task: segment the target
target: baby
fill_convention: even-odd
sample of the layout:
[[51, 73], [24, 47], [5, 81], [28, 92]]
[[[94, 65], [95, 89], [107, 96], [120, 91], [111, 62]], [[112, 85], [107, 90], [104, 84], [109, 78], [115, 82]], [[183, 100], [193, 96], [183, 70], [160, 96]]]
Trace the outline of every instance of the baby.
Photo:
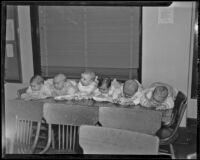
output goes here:
[[174, 105], [174, 101], [178, 92], [178, 90], [174, 88], [169, 85], [163, 83], [157, 82], [155, 82], [148, 88], [144, 90], [144, 94], [142, 96], [140, 100], [140, 104], [145, 107], [150, 108], [157, 110], [159, 110], [162, 114], [162, 122], [167, 125], [168, 124], [171, 122], [173, 113], [172, 115]]
[[116, 80], [118, 79], [113, 79], [113, 81], [111, 83], [110, 90], [109, 88], [108, 96], [112, 98], [114, 102], [118, 102], [117, 101], [121, 95], [123, 90], [123, 84], [118, 81]]
[[136, 80], [129, 80], [125, 81], [125, 82], [123, 86], [122, 91], [122, 92], [119, 99], [119, 103], [123, 105], [138, 105], [140, 102], [140, 98], [142, 95], [142, 93], [143, 89], [141, 84]]
[[21, 95], [21, 98], [26, 100], [37, 99], [43, 99], [49, 97], [51, 97], [51, 92], [49, 88], [47, 87], [49, 86], [44, 85], [44, 80], [41, 76], [37, 75], [33, 76], [30, 80], [30, 85], [26, 91], [27, 92]]
[[154, 108], [157, 110], [161, 110], [172, 109], [174, 106], [174, 100], [175, 96], [174, 93], [170, 92], [173, 91], [165, 85], [161, 83], [159, 85], [155, 83], [156, 84], [152, 85], [148, 88], [144, 90], [144, 93], [140, 100], [140, 104], [145, 107]]
[[52, 79], [47, 80], [45, 83], [48, 84], [48, 85], [51, 90], [51, 94], [53, 97], [66, 95], [70, 94], [71, 95], [77, 92], [78, 89], [77, 86], [76, 82], [71, 80], [67, 80], [67, 78], [65, 74], [59, 73], [61, 74], [58, 74]]
[[168, 96], [173, 98], [174, 101], [176, 98], [176, 94], [177, 96], [178, 90], [177, 89], [167, 84], [159, 82], [155, 82], [153, 83], [148, 87], [150, 88], [154, 88], [158, 86], [163, 86], [167, 87], [168, 92]]
[[87, 96], [91, 95], [97, 91], [97, 83], [98, 85], [97, 77], [94, 72], [90, 71], [85, 71], [85, 72], [81, 74], [81, 78], [78, 84], [78, 88], [81, 95], [83, 95]]
[[99, 86], [99, 90], [100, 94], [105, 95], [103, 96], [108, 96], [109, 90], [111, 86], [111, 79], [109, 78], [105, 78], [100, 82]]

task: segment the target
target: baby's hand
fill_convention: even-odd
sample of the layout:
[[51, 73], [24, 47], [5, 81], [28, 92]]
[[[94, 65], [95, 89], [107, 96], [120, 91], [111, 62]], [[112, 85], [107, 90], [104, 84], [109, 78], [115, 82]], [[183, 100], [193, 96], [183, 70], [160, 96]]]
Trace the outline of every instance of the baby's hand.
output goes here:
[[113, 99], [113, 103], [120, 103], [120, 100], [118, 99]]
[[166, 106], [165, 105], [161, 105], [157, 107], [156, 106], [156, 110], [165, 110], [166, 108]]
[[99, 80], [98, 82], [98, 76], [95, 77], [95, 81], [98, 85]]
[[31, 98], [30, 96], [26, 94], [22, 94], [21, 97], [21, 99], [26, 100], [24, 101], [28, 101], [32, 99]]

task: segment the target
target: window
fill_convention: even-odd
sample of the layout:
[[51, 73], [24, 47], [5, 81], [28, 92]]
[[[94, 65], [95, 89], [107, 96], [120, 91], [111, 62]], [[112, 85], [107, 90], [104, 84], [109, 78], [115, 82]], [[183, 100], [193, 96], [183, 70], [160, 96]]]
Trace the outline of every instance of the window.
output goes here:
[[7, 5], [6, 8], [7, 17], [6, 18], [6, 38], [5, 57], [5, 81], [10, 82], [21, 82], [22, 80], [21, 69], [21, 65], [19, 49], [19, 43], [18, 30], [17, 32], [18, 26], [17, 6], [11, 5]]
[[45, 77], [51, 77], [60, 72], [65, 73], [70, 78], [79, 78], [81, 73], [86, 69], [91, 69], [98, 75], [101, 77], [107, 77], [116, 78], [120, 80], [123, 80], [131, 78], [135, 78], [141, 81], [141, 46], [140, 48], [141, 42], [141, 7], [128, 7], [92, 6], [38, 6], [38, 21], [40, 45], [40, 58], [41, 74]]

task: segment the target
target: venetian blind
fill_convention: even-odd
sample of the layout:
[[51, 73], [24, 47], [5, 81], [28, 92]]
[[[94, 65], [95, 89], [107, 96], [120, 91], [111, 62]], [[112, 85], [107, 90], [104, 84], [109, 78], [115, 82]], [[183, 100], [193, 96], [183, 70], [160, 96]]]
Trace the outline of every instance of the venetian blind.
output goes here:
[[139, 60], [139, 43], [140, 11], [139, 7], [116, 7], [76, 6], [39, 6], [39, 16], [41, 56], [42, 75], [50, 77], [60, 72], [66, 73], [68, 77], [79, 78], [81, 73], [86, 69], [90, 69], [96, 72], [100, 76], [106, 77], [104, 76], [114, 77], [119, 79], [138, 78]]

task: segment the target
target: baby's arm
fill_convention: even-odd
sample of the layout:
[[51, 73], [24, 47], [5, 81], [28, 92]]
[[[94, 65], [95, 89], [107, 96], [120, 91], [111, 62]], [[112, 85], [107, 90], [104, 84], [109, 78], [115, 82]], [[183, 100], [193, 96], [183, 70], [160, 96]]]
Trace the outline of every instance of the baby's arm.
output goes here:
[[90, 95], [94, 94], [94, 93], [97, 88], [97, 83], [94, 81], [95, 82], [91, 82], [93, 83], [89, 85], [85, 91], [86, 92], [82, 91], [87, 95]]
[[172, 109], [174, 106], [174, 102], [172, 97], [168, 97], [165, 101], [165, 102], [160, 105], [156, 107], [156, 110], [163, 110]]
[[27, 93], [25, 93], [21, 95], [21, 99], [27, 100], [36, 99], [40, 99], [40, 96], [35, 94]]
[[50, 87], [48, 85], [44, 85], [42, 89], [40, 94], [40, 98], [43, 99], [48, 97], [52, 97], [52, 95]]
[[26, 100], [31, 100], [32, 99], [31, 95], [33, 92], [30, 86], [29, 86], [27, 90], [26, 89], [26, 93], [21, 94], [21, 97], [19, 98]]
[[148, 91], [147, 91], [143, 93], [140, 98], [140, 104], [145, 107], [152, 107], [150, 100], [150, 97], [148, 96], [150, 96]]
[[131, 98], [134, 104], [136, 105], [140, 104], [140, 100], [143, 95], [144, 94], [142, 90], [141, 90], [137, 92], [136, 92], [134, 96]]

